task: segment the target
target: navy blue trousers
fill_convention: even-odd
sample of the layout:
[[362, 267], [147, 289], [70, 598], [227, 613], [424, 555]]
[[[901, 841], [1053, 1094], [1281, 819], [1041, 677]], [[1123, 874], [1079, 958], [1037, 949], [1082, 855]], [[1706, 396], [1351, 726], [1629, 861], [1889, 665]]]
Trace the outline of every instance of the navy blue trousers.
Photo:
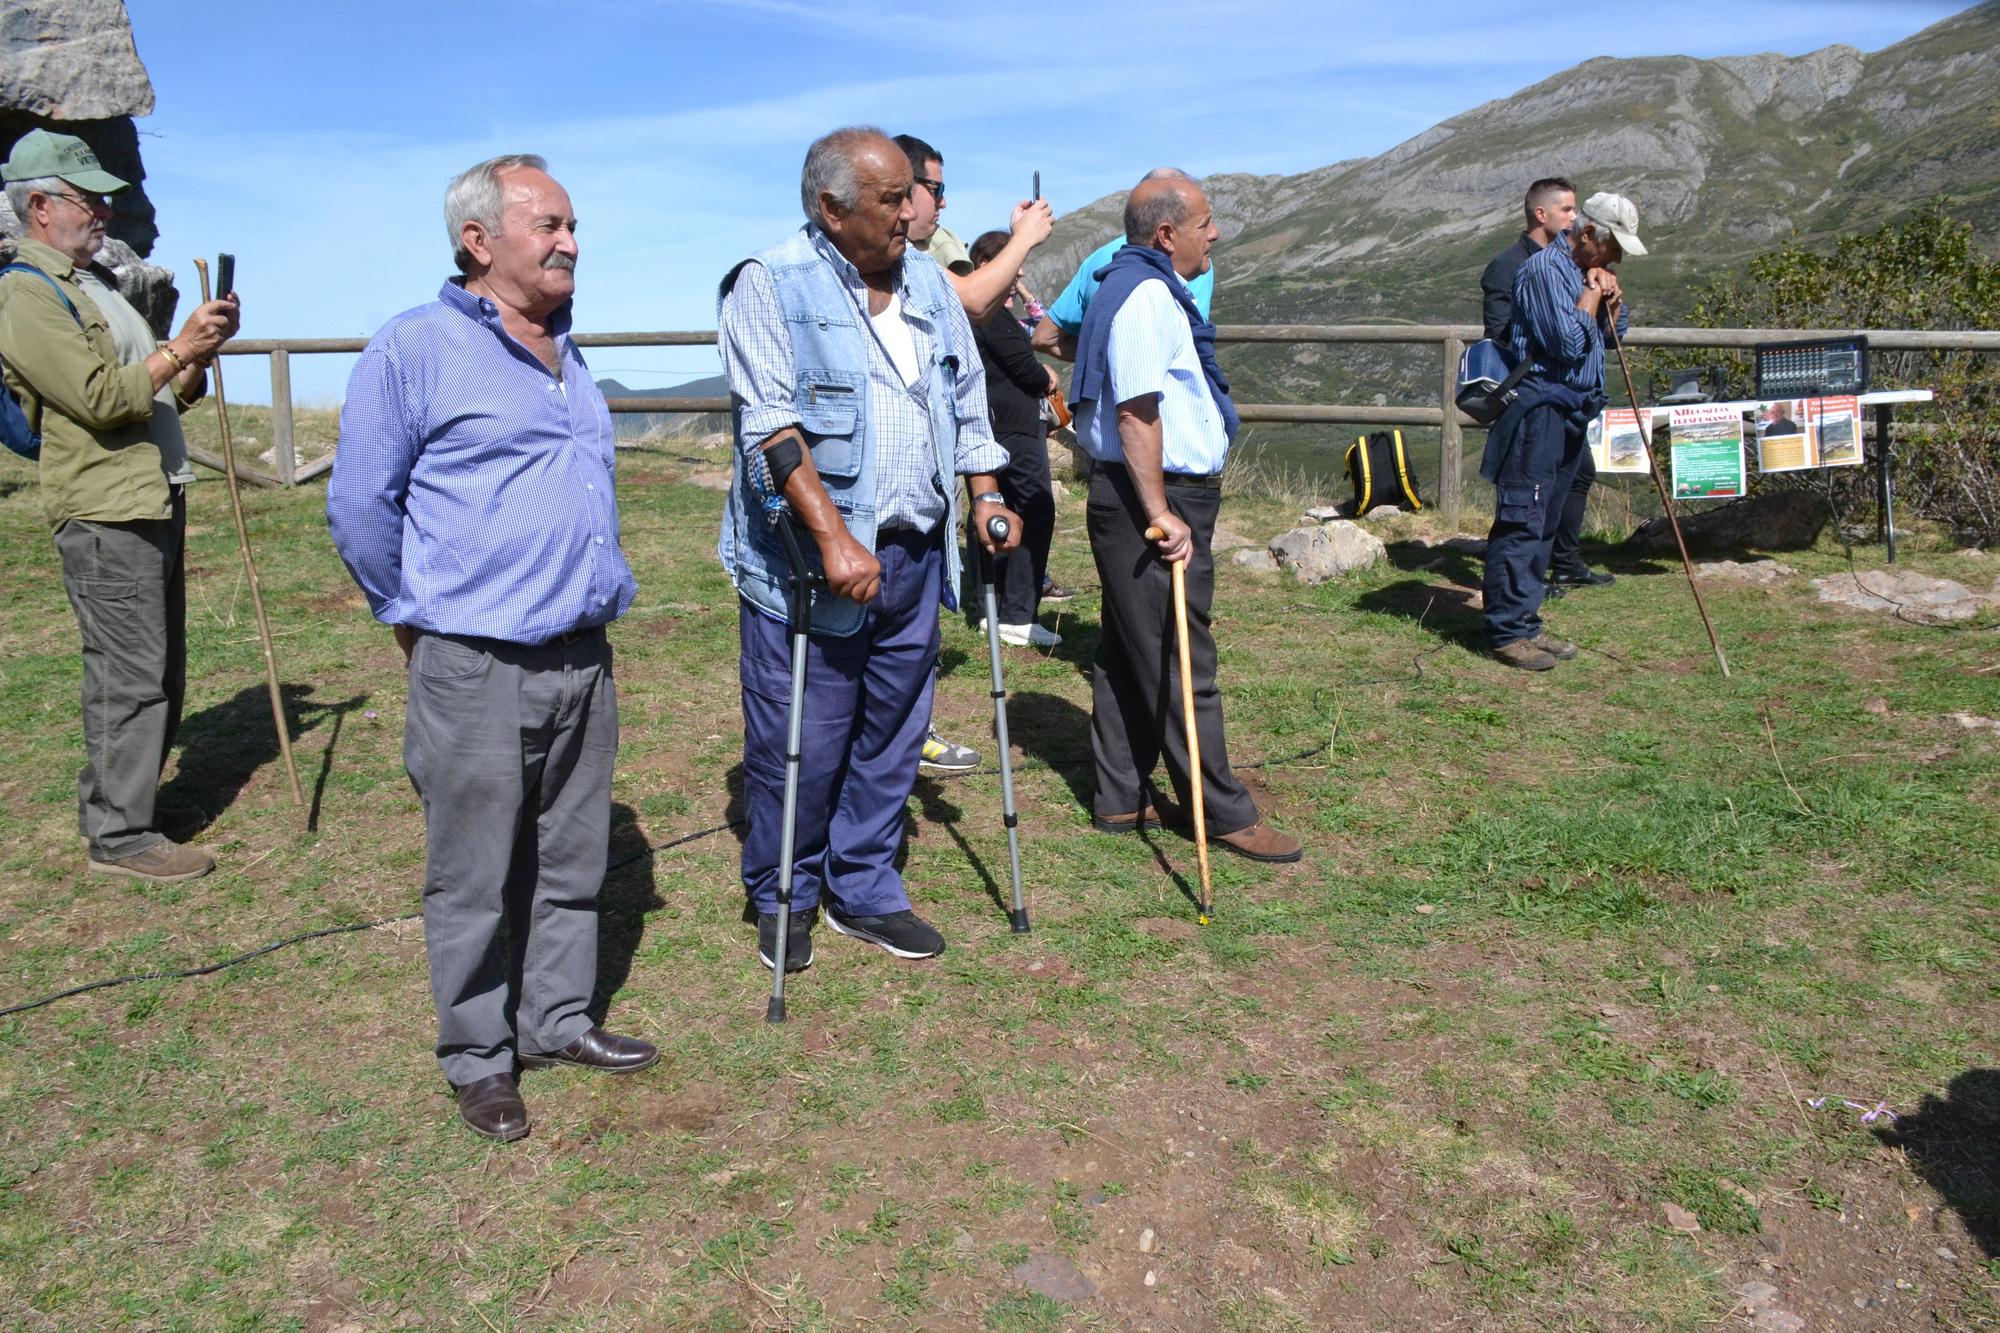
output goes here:
[[[940, 638], [938, 610], [945, 561], [939, 533], [884, 532], [875, 549], [883, 571], [881, 589], [854, 636], [808, 636], [792, 906], [801, 911], [827, 898], [845, 915], [879, 915], [909, 909], [910, 901], [894, 863], [903, 841], [905, 813], [931, 711]], [[752, 903], [759, 912], [776, 911], [791, 663], [787, 626], [743, 602], [739, 607], [746, 809], [749, 825], [742, 852], [742, 878]]]
[[1488, 648], [1498, 648], [1517, 640], [1533, 639], [1543, 631], [1540, 613], [1546, 590], [1544, 582], [1562, 512], [1585, 454], [1585, 425], [1552, 406], [1530, 410], [1495, 479], [1495, 519], [1489, 532], [1483, 579], [1484, 622], [1482, 639]]

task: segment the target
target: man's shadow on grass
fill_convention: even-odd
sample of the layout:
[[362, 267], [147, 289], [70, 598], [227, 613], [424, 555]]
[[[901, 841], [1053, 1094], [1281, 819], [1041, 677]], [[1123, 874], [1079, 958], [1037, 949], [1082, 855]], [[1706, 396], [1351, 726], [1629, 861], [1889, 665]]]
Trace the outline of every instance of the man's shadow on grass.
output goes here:
[[599, 913], [597, 974], [588, 1011], [593, 1022], [604, 1026], [610, 1003], [623, 988], [645, 931], [647, 914], [665, 904], [657, 892], [653, 850], [633, 808], [619, 801], [612, 805], [607, 871], [598, 896]]
[[1987, 1258], [2000, 1257], [2000, 1069], [1971, 1069], [1955, 1077], [1943, 1097], [1926, 1096], [1918, 1109], [1873, 1130], [1882, 1143], [1902, 1149], [1914, 1169], [1958, 1214]]
[[1479, 590], [1450, 582], [1409, 578], [1369, 591], [1355, 600], [1358, 609], [1411, 619], [1442, 639], [1474, 653], [1480, 652], [1483, 613]]
[[[179, 762], [174, 777], [160, 788], [159, 804], [192, 808], [201, 811], [199, 827], [206, 827], [230, 807], [259, 770], [280, 760], [280, 748], [270, 708], [268, 687], [263, 682], [241, 689], [227, 700], [184, 718], [178, 732]], [[346, 715], [367, 704], [366, 692], [336, 703], [312, 700], [312, 685], [281, 684], [280, 693], [296, 765], [311, 763], [311, 748], [301, 743], [307, 734], [331, 718], [326, 744], [319, 748], [320, 764], [314, 781], [307, 828], [317, 830], [323, 797]]]

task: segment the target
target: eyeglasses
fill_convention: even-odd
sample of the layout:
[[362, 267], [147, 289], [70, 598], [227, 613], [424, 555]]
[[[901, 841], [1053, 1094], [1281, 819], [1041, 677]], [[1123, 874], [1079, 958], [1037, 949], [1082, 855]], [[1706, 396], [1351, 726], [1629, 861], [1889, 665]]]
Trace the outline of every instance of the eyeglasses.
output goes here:
[[63, 200], [81, 209], [88, 215], [94, 216], [100, 212], [110, 212], [112, 207], [109, 197], [101, 194], [73, 195], [66, 192], [59, 192], [49, 197]]
[[935, 203], [942, 205], [945, 197], [945, 187], [944, 182], [921, 177], [916, 177], [913, 185], [923, 187], [931, 193]]

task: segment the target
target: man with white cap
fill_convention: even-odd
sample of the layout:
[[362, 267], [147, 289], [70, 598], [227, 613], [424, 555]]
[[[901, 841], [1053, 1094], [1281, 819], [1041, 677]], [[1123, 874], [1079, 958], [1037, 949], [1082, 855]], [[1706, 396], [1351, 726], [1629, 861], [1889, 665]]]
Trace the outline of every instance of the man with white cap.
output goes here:
[[[198, 307], [172, 339], [157, 342], [145, 319], [117, 293], [110, 272], [92, 264], [104, 242], [112, 195], [129, 187], [104, 169], [82, 139], [37, 129], [20, 138], [0, 171], [9, 203], [23, 226], [18, 260], [0, 271], [0, 355], [6, 382], [41, 438], [40, 488], [82, 640], [82, 712], [87, 761], [79, 776], [79, 823], [90, 871], [163, 883], [194, 878], [214, 868], [212, 857], [167, 837], [156, 802], [158, 780], [178, 727], [185, 689], [184, 487], [193, 480], [178, 417], [205, 392], [205, 366], [239, 325], [239, 306], [233, 291]], [[199, 811], [166, 822], [199, 824]]]
[[1523, 670], [1545, 671], [1577, 655], [1577, 646], [1545, 633], [1540, 614], [1554, 535], [1584, 450], [1588, 424], [1603, 410], [1606, 331], [1614, 319], [1621, 337], [1629, 321], [1614, 267], [1626, 255], [1644, 255], [1635, 205], [1621, 195], [1600, 192], [1583, 201], [1571, 226], [1523, 264], [1515, 281], [1511, 344], [1531, 364], [1513, 404], [1489, 434], [1480, 474], [1495, 486], [1495, 518], [1489, 534], [1484, 574], [1484, 645], [1490, 656]]

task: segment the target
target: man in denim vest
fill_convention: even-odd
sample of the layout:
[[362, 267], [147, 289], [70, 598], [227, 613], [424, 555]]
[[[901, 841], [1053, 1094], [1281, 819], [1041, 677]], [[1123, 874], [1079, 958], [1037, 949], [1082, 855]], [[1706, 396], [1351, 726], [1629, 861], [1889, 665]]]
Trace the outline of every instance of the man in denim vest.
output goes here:
[[[997, 494], [993, 475], [1007, 462], [988, 425], [982, 366], [960, 300], [937, 262], [907, 246], [913, 176], [904, 152], [877, 128], [852, 126], [821, 137], [808, 150], [800, 185], [806, 225], [787, 240], [740, 263], [719, 289], [719, 342], [731, 388], [738, 459], [718, 550], [739, 596], [746, 814], [742, 876], [759, 921], [759, 958], [773, 966], [790, 662], [786, 623], [788, 564], [771, 518], [780, 500], [803, 530], [827, 582], [811, 612], [787, 971], [812, 964], [811, 929], [823, 900], [830, 926], [905, 959], [941, 954], [944, 937], [914, 913], [894, 862], [931, 708], [940, 601], [954, 605], [961, 563], [951, 534], [962, 517], [956, 478], [968, 478], [974, 529], [990, 550], [1017, 547], [1022, 525]], [[1006, 518], [1010, 536], [997, 548], [987, 533], [992, 518]]]

